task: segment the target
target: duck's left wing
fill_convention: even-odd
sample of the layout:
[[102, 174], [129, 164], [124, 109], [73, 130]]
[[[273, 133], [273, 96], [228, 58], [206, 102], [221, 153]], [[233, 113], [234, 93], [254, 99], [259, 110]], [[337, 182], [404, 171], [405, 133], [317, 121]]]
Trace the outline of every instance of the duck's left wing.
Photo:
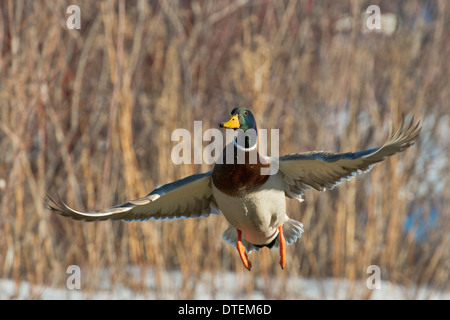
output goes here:
[[89, 221], [102, 220], [124, 220], [128, 221], [153, 219], [152, 220], [207, 217], [211, 214], [218, 214], [219, 212], [216, 202], [212, 194], [211, 183], [211, 171], [205, 173], [192, 175], [185, 178], [162, 186], [156, 189], [144, 198], [133, 200], [123, 204], [102, 210], [87, 212], [78, 211], [71, 208], [61, 201], [57, 202], [53, 200], [49, 197], [48, 206], [51, 210], [61, 215], [70, 217], [77, 220], [85, 220]]
[[397, 132], [393, 132], [383, 146], [369, 150], [345, 153], [313, 152], [302, 153], [285, 155], [279, 159], [279, 171], [281, 172], [286, 183], [284, 189], [286, 196], [302, 200], [303, 190], [311, 187], [320, 191], [331, 189], [345, 179], [349, 179], [359, 173], [367, 171], [371, 169], [373, 165], [381, 161], [386, 157], [403, 151], [412, 145], [420, 130], [420, 122], [415, 124], [413, 117], [409, 124], [404, 127], [404, 120]]

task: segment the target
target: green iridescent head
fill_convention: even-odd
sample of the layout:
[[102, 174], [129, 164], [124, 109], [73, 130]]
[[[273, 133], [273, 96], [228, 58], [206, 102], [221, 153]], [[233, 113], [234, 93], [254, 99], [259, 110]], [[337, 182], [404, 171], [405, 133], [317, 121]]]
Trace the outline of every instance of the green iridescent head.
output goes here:
[[245, 132], [247, 130], [252, 129], [257, 130], [256, 122], [253, 115], [250, 110], [240, 107], [232, 109], [230, 119], [229, 121], [220, 123], [219, 126], [225, 128], [237, 129], [241, 129]]

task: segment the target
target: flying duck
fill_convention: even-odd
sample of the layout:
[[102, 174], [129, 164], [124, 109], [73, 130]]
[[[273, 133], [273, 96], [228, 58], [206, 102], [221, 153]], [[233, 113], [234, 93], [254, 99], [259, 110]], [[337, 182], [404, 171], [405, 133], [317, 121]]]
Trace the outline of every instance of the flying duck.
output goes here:
[[[251, 131], [257, 133], [256, 121], [250, 110], [239, 107], [233, 109], [229, 120], [219, 124], [221, 128], [239, 129], [244, 138], [237, 137], [233, 142], [226, 146], [211, 171], [192, 175], [157, 188], [145, 197], [106, 209], [88, 212], [83, 212], [72, 209], [60, 199], [57, 203], [49, 197], [48, 207], [56, 213], [78, 220], [94, 221], [101, 220], [117, 220], [134, 221], [207, 217], [211, 214], [222, 213], [231, 226], [223, 233], [224, 240], [236, 247], [243, 264], [249, 271], [252, 266], [247, 253], [258, 250], [263, 247], [279, 248], [281, 269], [285, 267], [286, 259], [286, 246], [291, 244], [301, 237], [304, 230], [301, 222], [289, 218], [286, 213], [286, 197], [302, 201], [303, 190], [311, 188], [321, 191], [330, 190], [345, 179], [350, 179], [358, 173], [369, 171], [373, 165], [381, 161], [386, 157], [403, 151], [413, 144], [421, 129], [420, 122], [414, 123], [414, 117], [405, 127], [403, 118], [400, 128], [392, 133], [382, 147], [356, 152], [341, 153], [321, 152], [309, 152], [284, 155], [276, 159], [258, 155], [256, 148], [256, 140], [250, 135], [244, 135]], [[268, 174], [263, 170], [273, 168], [275, 163], [277, 170]]]

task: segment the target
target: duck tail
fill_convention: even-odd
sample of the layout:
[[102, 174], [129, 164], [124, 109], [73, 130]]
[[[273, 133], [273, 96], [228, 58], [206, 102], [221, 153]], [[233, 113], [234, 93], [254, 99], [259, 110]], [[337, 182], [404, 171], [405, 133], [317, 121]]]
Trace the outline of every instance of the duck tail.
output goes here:
[[[292, 219], [288, 219], [283, 225], [283, 232], [285, 239], [286, 245], [290, 245], [297, 241], [297, 239], [301, 238], [303, 231], [304, 233], [303, 224], [300, 222]], [[232, 226], [228, 227], [223, 234], [223, 239], [235, 248], [238, 238], [238, 236], [236, 228]], [[247, 253], [254, 251], [258, 251], [262, 248], [247, 241], [243, 235], [242, 242], [244, 246]], [[269, 248], [279, 248], [279, 237], [277, 236], [274, 243], [269, 246]]]
[[[225, 230], [223, 234], [223, 239], [227, 242], [234, 247], [235, 247], [238, 239], [238, 234], [236, 228], [232, 226], [231, 226]], [[249, 253], [253, 251], [258, 251], [261, 249], [260, 248], [247, 241], [243, 235], [242, 236], [242, 243], [244, 246], [247, 253]]]
[[[303, 231], [304, 233], [303, 225], [301, 222], [291, 219], [288, 220], [288, 221], [283, 224], [283, 232], [285, 240], [287, 245], [290, 245], [297, 241], [297, 239], [301, 238]], [[276, 243], [275, 242], [275, 247], [278, 247], [279, 241], [278, 239]]]

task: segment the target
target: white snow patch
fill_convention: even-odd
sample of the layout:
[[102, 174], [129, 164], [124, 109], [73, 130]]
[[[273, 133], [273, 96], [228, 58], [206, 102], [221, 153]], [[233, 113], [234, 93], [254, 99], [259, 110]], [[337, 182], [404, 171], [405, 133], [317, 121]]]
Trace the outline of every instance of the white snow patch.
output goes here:
[[[267, 291], [269, 287], [271, 292], [281, 292], [284, 299], [383, 299], [425, 299], [450, 300], [450, 291], [442, 291], [425, 287], [405, 287], [385, 281], [381, 281], [381, 288], [372, 290], [367, 288], [365, 281], [352, 281], [345, 279], [327, 278], [329, 279], [288, 278], [284, 283], [278, 279], [265, 280], [256, 277], [256, 284], [252, 291], [243, 290], [243, 285], [250, 277], [245, 273], [238, 273], [227, 272], [211, 274], [205, 273], [197, 282], [191, 299], [221, 299], [225, 300], [236, 299], [255, 299], [259, 300], [277, 298], [268, 296]], [[33, 285], [25, 281], [17, 283], [9, 279], [0, 279], [0, 299], [42, 299], [46, 300], [115, 299], [183, 299], [179, 293], [183, 284], [183, 274], [179, 271], [168, 271], [161, 274], [162, 289], [157, 287], [153, 270], [147, 272], [144, 280], [146, 291], [135, 292], [130, 288], [120, 285], [102, 284], [103, 289], [93, 290], [74, 289], [70, 290], [64, 287], [51, 287], [40, 285]], [[270, 281], [269, 285], [263, 281]], [[195, 280], [190, 278], [188, 282]]]

